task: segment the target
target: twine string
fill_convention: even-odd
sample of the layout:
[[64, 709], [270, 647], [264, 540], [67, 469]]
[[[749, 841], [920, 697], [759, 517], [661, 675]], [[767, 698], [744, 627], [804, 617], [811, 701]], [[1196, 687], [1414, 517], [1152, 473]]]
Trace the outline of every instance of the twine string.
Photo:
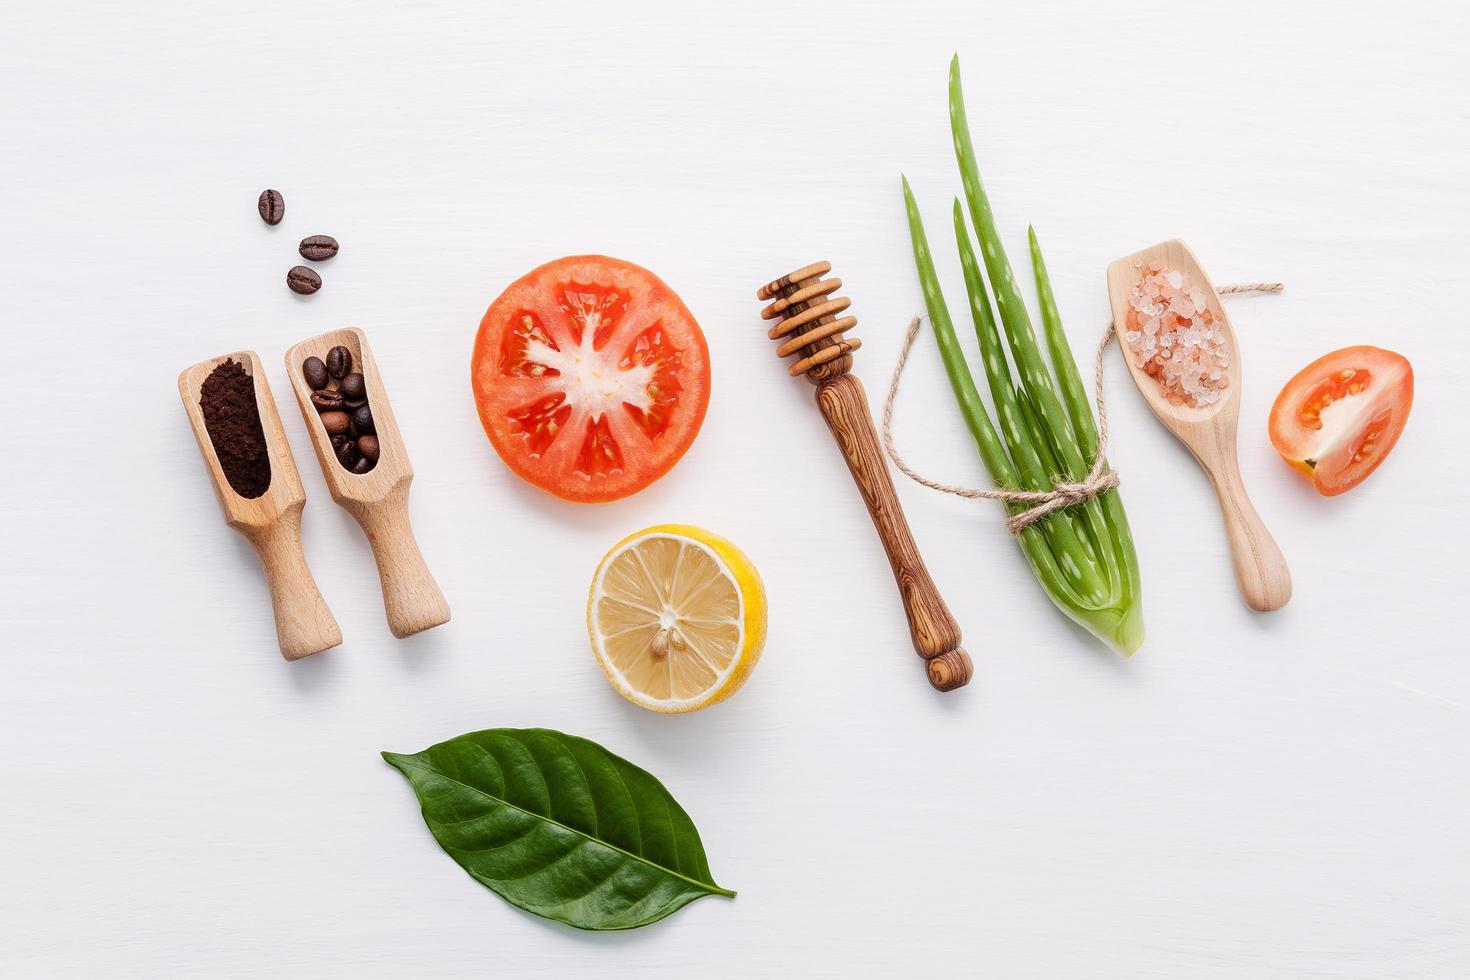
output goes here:
[[[1107, 348], [1116, 335], [1115, 324], [1110, 321], [1096, 347], [1094, 389], [1098, 435], [1097, 451], [1088, 474], [1080, 482], [1058, 481], [1047, 491], [968, 487], [936, 481], [916, 472], [896, 449], [892, 432], [892, 417], [902, 375], [922, 323], [922, 316], [915, 316], [909, 324], [892, 376], [883, 407], [881, 432], [884, 448], [896, 467], [913, 481], [929, 488], [964, 498], [996, 500], [1006, 504], [1030, 504], [1028, 508], [1007, 516], [1006, 527], [1012, 535], [1019, 534], [1027, 527], [1057, 510], [1085, 502], [1120, 484], [1118, 473], [1108, 468], [1106, 457], [1109, 429], [1104, 390], [1104, 367]], [[1223, 285], [1216, 290], [1220, 294], [1259, 293], [1280, 293], [1284, 287], [1279, 281]]]

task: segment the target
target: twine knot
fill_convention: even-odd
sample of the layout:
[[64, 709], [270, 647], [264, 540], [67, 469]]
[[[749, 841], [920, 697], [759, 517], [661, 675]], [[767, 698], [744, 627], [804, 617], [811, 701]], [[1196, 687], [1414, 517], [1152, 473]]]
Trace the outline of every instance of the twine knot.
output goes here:
[[[904, 460], [895, 447], [892, 432], [892, 416], [902, 374], [922, 323], [922, 317], [916, 315], [910, 323], [895, 366], [885, 401], [882, 418], [882, 439], [886, 452], [900, 472], [921, 485], [968, 499], [995, 499], [1007, 505], [1031, 504], [1028, 508], [1009, 515], [1004, 523], [1011, 534], [1018, 535], [1032, 524], [1058, 510], [1084, 503], [1121, 484], [1119, 475], [1107, 466], [1108, 424], [1103, 386], [1105, 353], [1116, 333], [1114, 324], [1110, 321], [1096, 349], [1094, 388], [1098, 434], [1097, 451], [1088, 474], [1081, 482], [1057, 481], [1049, 490], [1039, 491], [967, 487], [942, 483], [919, 474]], [[1281, 292], [1283, 286], [1279, 281], [1220, 286], [1217, 293]]]

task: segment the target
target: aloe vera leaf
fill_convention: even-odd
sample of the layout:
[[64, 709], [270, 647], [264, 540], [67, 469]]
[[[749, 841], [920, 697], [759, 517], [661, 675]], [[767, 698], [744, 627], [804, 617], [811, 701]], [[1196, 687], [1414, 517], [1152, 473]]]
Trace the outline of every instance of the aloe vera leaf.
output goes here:
[[[953, 224], [973, 319], [988, 383], [1010, 454], [1028, 490], [1041, 491], [1051, 489], [1059, 470], [1044, 442], [1022, 416], [1012, 384], [1006, 358], [959, 200], [953, 201]], [[1037, 523], [1076, 595], [1088, 602], [1105, 593], [1105, 578], [1097, 572], [1095, 555], [1087, 544], [1080, 540], [1071, 520], [1054, 520], [1054, 513]]]
[[[1080, 449], [1086, 459], [1095, 459], [1099, 444], [1098, 430], [1094, 421], [1092, 402], [1087, 395], [1063, 327], [1043, 255], [1034, 227], [1028, 227], [1028, 237], [1035, 279], [1050, 356]], [[1099, 495], [1106, 520], [1106, 532], [1112, 540], [1112, 547], [1103, 549], [1109, 560], [1109, 571], [1126, 601], [1135, 601], [1139, 595], [1139, 576], [1135, 551], [1125, 512], [1116, 489]], [[1093, 537], [1101, 536], [1104, 529], [1093, 527]]]
[[1052, 485], [1051, 474], [1043, 462], [1038, 447], [1022, 424], [1012, 392], [1012, 382], [1006, 357], [974, 250], [968, 234], [959, 200], [955, 198], [953, 211], [954, 229], [970, 307], [985, 374], [1010, 456], [1028, 490], [1046, 490]]
[[[1069, 507], [1052, 516], [1065, 516], [1072, 521], [1075, 529], [1096, 569], [1098, 581], [1103, 584], [1094, 594], [1094, 601], [1101, 605], [1111, 602], [1121, 591], [1122, 575], [1112, 541], [1112, 536], [1105, 510], [1094, 501], [1088, 501], [1080, 506]], [[1054, 481], [1067, 479], [1065, 469], [1054, 449], [1056, 440], [1067, 436], [1047, 430], [1044, 416], [1040, 414], [1034, 401], [1028, 393], [1018, 387], [1016, 397], [1021, 404], [1028, 422], [1036, 432], [1037, 444], [1043, 448], [1043, 457]]]
[[1017, 489], [1021, 484], [984, 407], [957, 339], [933, 262], [922, 220], [910, 186], [905, 177], [902, 182], [911, 240], [927, 311], [954, 394], [983, 462], [997, 486]]
[[1064, 331], [1047, 270], [1034, 227], [1028, 227], [1028, 238], [1035, 282], [1040, 306], [1042, 322], [1052, 366], [1081, 454], [1089, 462], [1095, 459], [1098, 443], [1098, 434], [1094, 421], [1091, 403], [1087, 395]]
[[[1105, 536], [1100, 543], [1093, 538], [1077, 507], [1066, 507], [1053, 512], [1044, 519], [1045, 524], [1059, 539], [1068, 542], [1063, 568], [1073, 564], [1083, 571], [1078, 573], [1078, 603], [1088, 607], [1101, 607], [1110, 603], [1114, 595], [1114, 581], [1105, 562], [1099, 559], [1098, 548], [1112, 546]], [[1050, 473], [1061, 474], [1060, 465], [1050, 447], [1050, 439], [1029, 395], [1018, 385], [1014, 395], [1022, 422], [1043, 450], [1044, 459]]]
[[965, 113], [957, 54], [951, 62], [949, 96], [952, 135], [966, 199], [979, 240], [1001, 322], [1004, 326], [1023, 386], [1034, 398], [1051, 431], [1068, 433], [1057, 447], [1071, 479], [1082, 480], [1092, 461], [1084, 461], [1058, 398], [1050, 375], [1040, 355], [1031, 321], [1000, 239], [994, 215], [982, 184]]

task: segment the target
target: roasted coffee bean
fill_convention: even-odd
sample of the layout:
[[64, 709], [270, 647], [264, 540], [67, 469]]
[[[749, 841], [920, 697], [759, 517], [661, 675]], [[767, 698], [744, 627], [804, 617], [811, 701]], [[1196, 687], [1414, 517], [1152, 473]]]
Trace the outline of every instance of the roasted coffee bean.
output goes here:
[[351, 373], [342, 378], [340, 388], [342, 395], [349, 403], [361, 401], [366, 398], [365, 380], [361, 373]]
[[330, 349], [326, 358], [326, 366], [329, 373], [332, 377], [341, 379], [351, 370], [352, 362], [351, 352], [344, 346], [339, 345]]
[[310, 397], [313, 405], [319, 412], [340, 411], [345, 407], [345, 401], [339, 391], [327, 389], [313, 391]]
[[316, 391], [326, 388], [329, 381], [329, 376], [324, 362], [316, 356], [311, 356], [304, 361], [302, 367], [303, 376], [310, 388]]
[[358, 451], [363, 457], [374, 461], [378, 459], [380, 451], [379, 443], [376, 437], [372, 435], [361, 435], [357, 440], [357, 447]]
[[272, 189], [267, 189], [260, 194], [258, 201], [258, 209], [260, 216], [265, 223], [273, 226], [279, 224], [284, 216], [284, 199], [279, 191]]
[[302, 240], [298, 249], [303, 258], [318, 262], [328, 260], [337, 254], [339, 247], [337, 242], [334, 238], [324, 235], [313, 235]]
[[349, 468], [355, 463], [359, 456], [355, 441], [344, 435], [338, 437], [333, 440], [334, 449], [338, 460], [345, 467]]
[[368, 435], [375, 434], [375, 425], [370, 407], [366, 404], [355, 408], [352, 414], [353, 427], [359, 435]]
[[348, 433], [351, 423], [350, 417], [345, 411], [328, 411], [320, 415], [321, 422], [329, 435], [339, 435]]
[[364, 456], [358, 459], [356, 463], [352, 466], [352, 472], [356, 474], [365, 474], [370, 471], [376, 466], [376, 459], [370, 459]]
[[313, 294], [321, 288], [322, 280], [316, 272], [306, 266], [296, 266], [289, 270], [286, 278], [288, 287], [297, 294], [306, 295]]

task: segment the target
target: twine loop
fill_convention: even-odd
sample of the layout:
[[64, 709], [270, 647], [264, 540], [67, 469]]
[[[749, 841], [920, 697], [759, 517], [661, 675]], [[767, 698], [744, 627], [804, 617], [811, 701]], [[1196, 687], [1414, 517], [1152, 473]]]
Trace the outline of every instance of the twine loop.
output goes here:
[[[1120, 484], [1119, 474], [1107, 467], [1106, 455], [1109, 433], [1103, 382], [1106, 350], [1116, 335], [1114, 323], [1110, 321], [1097, 345], [1095, 361], [1094, 394], [1099, 445], [1088, 474], [1079, 482], [1058, 481], [1047, 491], [968, 487], [935, 481], [915, 471], [895, 448], [892, 430], [892, 416], [901, 378], [922, 323], [922, 316], [915, 316], [910, 322], [889, 384], [882, 415], [882, 439], [885, 450], [898, 470], [920, 485], [967, 499], [989, 499], [1008, 504], [1031, 504], [1028, 508], [1009, 515], [1004, 523], [1011, 534], [1018, 535], [1033, 523], [1060, 509], [1084, 503]], [[1224, 285], [1216, 290], [1220, 294], [1267, 292], [1281, 292], [1285, 286], [1277, 281]]]

